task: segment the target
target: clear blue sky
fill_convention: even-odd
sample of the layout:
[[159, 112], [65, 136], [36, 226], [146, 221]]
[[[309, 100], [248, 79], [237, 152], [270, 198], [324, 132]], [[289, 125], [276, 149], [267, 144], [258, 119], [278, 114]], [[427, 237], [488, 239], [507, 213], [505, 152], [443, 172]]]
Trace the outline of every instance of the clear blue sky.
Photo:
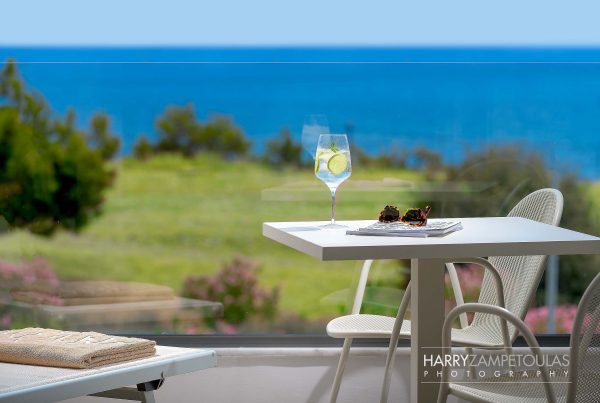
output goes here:
[[406, 0], [210, 0], [170, 0], [166, 1], [144, 0], [20, 0], [2, 2], [0, 6], [0, 45], [297, 45], [600, 45], [600, 3], [596, 0], [436, 0], [432, 1]]

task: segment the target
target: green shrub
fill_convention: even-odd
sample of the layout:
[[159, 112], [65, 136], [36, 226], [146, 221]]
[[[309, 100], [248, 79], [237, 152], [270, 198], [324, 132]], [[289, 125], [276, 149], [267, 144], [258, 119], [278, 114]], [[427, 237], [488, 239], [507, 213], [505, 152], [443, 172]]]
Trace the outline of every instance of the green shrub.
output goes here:
[[289, 165], [299, 167], [303, 165], [302, 156], [302, 146], [294, 140], [288, 128], [283, 128], [276, 137], [268, 141], [266, 145], [266, 151], [263, 159], [269, 164], [275, 166]]
[[120, 139], [115, 135], [110, 132], [110, 119], [106, 114], [100, 113], [96, 113], [92, 118], [90, 126], [90, 131], [88, 135], [88, 140], [93, 147], [98, 150], [103, 159], [108, 161], [114, 158], [120, 147]]
[[157, 119], [156, 124], [156, 128], [158, 132], [158, 140], [155, 146], [156, 152], [178, 152], [186, 156], [191, 156], [197, 152], [198, 142], [202, 127], [196, 118], [195, 112], [192, 105], [190, 104], [183, 107], [172, 106], [167, 108], [162, 116]]
[[229, 117], [223, 116], [213, 116], [202, 128], [198, 142], [198, 146], [200, 150], [213, 151], [218, 153], [225, 157], [232, 158], [238, 157], [246, 155], [250, 148], [251, 142], [245, 138], [242, 129], [235, 125]]
[[153, 146], [145, 135], [141, 135], [136, 143], [134, 147], [133, 153], [134, 157], [140, 160], [146, 160], [151, 157], [154, 152]]
[[212, 117], [205, 125], [198, 121], [193, 106], [189, 104], [183, 107], [171, 106], [166, 109], [163, 115], [156, 120], [156, 127], [158, 134], [158, 140], [154, 148], [154, 152], [176, 152], [188, 157], [193, 156], [200, 152], [205, 151], [215, 152], [225, 157], [232, 158], [246, 155], [249, 150], [251, 143], [245, 137], [242, 130], [233, 123], [230, 118], [223, 116]]

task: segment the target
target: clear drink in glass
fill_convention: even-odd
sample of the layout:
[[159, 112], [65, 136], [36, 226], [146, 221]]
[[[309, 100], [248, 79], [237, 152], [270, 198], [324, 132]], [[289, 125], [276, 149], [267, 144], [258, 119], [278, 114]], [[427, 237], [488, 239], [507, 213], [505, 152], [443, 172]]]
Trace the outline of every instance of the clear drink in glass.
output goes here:
[[331, 207], [331, 223], [322, 227], [332, 229], [347, 227], [335, 223], [335, 198], [336, 192], [341, 183], [350, 177], [351, 173], [351, 161], [350, 150], [346, 134], [323, 134], [320, 135], [315, 156], [315, 175], [326, 184], [330, 191], [332, 200]]

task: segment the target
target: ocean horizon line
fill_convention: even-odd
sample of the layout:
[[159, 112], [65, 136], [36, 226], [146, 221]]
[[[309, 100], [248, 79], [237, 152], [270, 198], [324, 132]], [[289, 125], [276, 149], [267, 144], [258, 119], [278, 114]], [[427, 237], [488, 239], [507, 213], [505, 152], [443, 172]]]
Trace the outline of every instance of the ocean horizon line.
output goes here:
[[33, 46], [0, 44], [0, 64], [11, 58], [16, 59], [17, 63], [49, 62], [141, 62], [202, 63], [215, 62], [264, 63], [268, 62], [279, 63], [383, 63], [508, 63], [600, 63], [600, 46], [561, 47], [557, 46], [412, 46], [324, 46], [237, 46], [184, 46], [70, 45], [39, 45]]

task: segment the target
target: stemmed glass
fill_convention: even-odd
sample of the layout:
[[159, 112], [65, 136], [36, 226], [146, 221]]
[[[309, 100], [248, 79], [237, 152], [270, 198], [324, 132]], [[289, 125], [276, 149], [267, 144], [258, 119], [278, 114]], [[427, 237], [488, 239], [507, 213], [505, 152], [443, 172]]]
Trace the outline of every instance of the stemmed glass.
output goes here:
[[330, 229], [347, 228], [346, 226], [335, 223], [335, 200], [336, 190], [343, 181], [350, 177], [351, 173], [351, 165], [350, 150], [348, 140], [346, 134], [321, 134], [318, 141], [315, 157], [315, 175], [327, 185], [331, 192], [331, 196], [332, 202], [331, 207], [331, 223], [321, 227]]
[[320, 134], [329, 134], [330, 132], [328, 120], [324, 115], [313, 114], [305, 117], [302, 129], [302, 147], [307, 154], [314, 160]]

